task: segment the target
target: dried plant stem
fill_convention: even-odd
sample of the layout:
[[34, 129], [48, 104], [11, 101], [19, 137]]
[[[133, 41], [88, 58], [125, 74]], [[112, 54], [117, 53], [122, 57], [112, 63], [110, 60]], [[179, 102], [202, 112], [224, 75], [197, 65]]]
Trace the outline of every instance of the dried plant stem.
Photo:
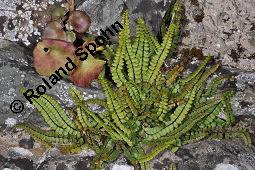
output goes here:
[[72, 12], [74, 11], [75, 5], [75, 0], [66, 0], [68, 1], [69, 11]]

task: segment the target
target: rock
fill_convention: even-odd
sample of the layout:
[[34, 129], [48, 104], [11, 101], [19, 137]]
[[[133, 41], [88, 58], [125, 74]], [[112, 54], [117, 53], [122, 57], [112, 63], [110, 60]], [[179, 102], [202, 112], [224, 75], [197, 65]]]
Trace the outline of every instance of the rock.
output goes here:
[[[34, 0], [30, 2], [23, 0], [9, 1], [11, 0], [4, 0], [0, 2], [0, 7], [4, 10], [0, 12], [0, 37], [12, 41], [16, 41], [21, 42], [29, 46], [33, 47], [40, 38], [42, 31], [46, 24], [49, 20], [49, 12], [56, 6], [61, 4], [65, 0], [52, 0], [48, 1], [44, 0]], [[92, 19], [92, 26], [89, 30], [95, 32], [108, 27], [116, 21], [120, 19], [120, 14], [124, 6], [124, 1], [120, 0], [109, 1], [99, 0], [80, 0], [75, 2], [79, 6], [78, 9], [82, 9], [90, 15]], [[163, 13], [166, 9], [170, 1], [153, 1], [151, 0], [147, 1], [141, 0], [135, 1], [131, 0], [125, 2], [127, 6], [131, 9], [132, 13], [131, 20], [134, 21], [134, 19], [140, 16], [145, 17], [148, 22], [154, 24], [151, 24], [154, 31], [158, 30], [160, 21]], [[133, 21], [132, 27], [135, 25]]]
[[76, 156], [72, 155], [72, 156], [67, 155], [69, 156], [55, 156], [51, 158], [49, 158], [45, 160], [38, 166], [38, 170], [49, 170], [47, 169], [56, 170], [89, 170], [89, 165], [90, 167], [89, 161], [90, 163], [90, 159], [89, 157], [83, 158], [85, 157]]
[[[50, 155], [48, 155], [44, 158], [45, 157], [35, 159], [34, 157], [32, 158], [13, 157], [9, 158], [5, 158], [0, 155], [0, 167], [1, 169], [6, 168], [16, 169], [27, 170], [32, 170], [36, 169], [41, 170], [69, 170], [84, 170], [89, 169], [88, 167], [90, 166], [89, 162], [90, 158], [89, 157], [85, 157], [78, 155], [65, 155], [67, 156], [61, 155], [54, 155], [54, 157], [50, 157]], [[80, 163], [83, 162], [82, 164]]]
[[237, 115], [255, 115], [255, 93], [255, 72], [239, 72], [239, 73], [236, 77], [236, 81], [237, 93], [233, 99], [233, 106]]
[[17, 122], [17, 120], [13, 118], [8, 118], [5, 120], [5, 124], [7, 127], [8, 128], [14, 127]]
[[149, 25], [155, 34], [159, 29], [160, 24], [160, 20], [161, 20], [163, 15], [171, 1], [167, 0], [163, 1], [164, 0], [131, 0], [127, 1], [117, 0], [112, 1], [96, 0], [87, 0], [77, 8], [86, 11], [90, 15], [92, 20], [92, 24], [90, 30], [99, 32], [100, 29], [104, 29], [117, 21], [120, 21], [121, 17], [120, 17], [123, 10], [126, 6], [129, 10], [131, 25], [131, 30], [134, 30], [135, 26], [135, 20], [139, 17], [143, 17]]
[[[183, 30], [183, 36], [180, 49], [181, 51], [188, 48], [200, 50], [205, 54], [209, 53], [219, 57], [223, 64], [245, 70], [255, 70], [255, 18], [254, 10], [255, 4], [254, 0], [249, 0], [245, 1], [239, 0], [228, 1], [218, 0], [212, 2], [207, 0], [185, 0], [185, 24]], [[52, 8], [62, 2], [61, 0], [55, 1], [35, 0], [29, 3], [23, 0], [11, 1], [5, 0], [0, 2], [0, 6], [3, 10], [0, 14], [0, 38], [4, 38], [9, 40], [22, 42], [28, 45], [34, 45], [40, 36], [43, 28], [49, 19], [47, 15]], [[150, 26], [154, 33], [158, 32], [161, 19], [171, 0], [130, 0], [126, 1], [118, 0], [111, 1], [99, 0], [81, 0], [76, 2], [78, 5], [78, 9], [86, 11], [91, 17], [92, 21], [91, 32], [101, 32], [98, 30], [107, 28], [116, 21], [120, 21], [120, 14], [125, 6], [129, 9], [131, 24], [131, 28], [134, 28], [135, 19], [142, 16]]]
[[27, 139], [21, 139], [19, 142], [19, 146], [26, 149], [32, 149], [34, 145], [34, 140], [31, 138]]
[[[72, 155], [63, 155], [55, 149], [47, 150], [37, 143], [29, 140], [29, 135], [23, 131], [11, 131], [15, 123], [24, 121], [41, 126], [46, 126], [41, 117], [34, 108], [19, 92], [20, 87], [24, 87], [34, 89], [42, 83], [42, 77], [37, 74], [31, 64], [31, 49], [39, 37], [44, 25], [49, 20], [46, 16], [48, 10], [58, 4], [61, 0], [52, 1], [38, 0], [29, 1], [21, 0], [2, 0], [0, 4], [1, 9], [0, 14], [0, 110], [0, 169], [57, 169], [80, 170], [89, 169], [92, 153]], [[242, 120], [251, 127], [252, 137], [254, 143], [255, 117], [255, 85], [255, 50], [254, 46], [255, 16], [254, 9], [255, 5], [253, 0], [244, 1], [240, 0], [225, 1], [221, 0], [210, 1], [206, 0], [185, 0], [185, 20], [179, 49], [180, 53], [187, 53], [192, 56], [201, 59], [205, 54], [212, 53], [217, 60], [221, 60], [224, 66], [217, 74], [226, 74], [235, 76], [236, 80], [225, 86], [234, 88], [238, 91], [232, 101], [234, 111], [238, 120]], [[237, 168], [241, 170], [249, 170], [255, 167], [255, 147], [247, 148], [239, 140], [231, 141], [222, 141], [205, 141], [185, 146], [174, 154], [168, 151], [161, 154], [150, 163], [154, 169], [167, 169], [170, 162], [175, 162], [180, 170], [195, 169], [214, 169], [218, 170], [224, 167]], [[92, 17], [92, 25], [90, 31], [100, 33], [100, 29], [104, 29], [120, 19], [120, 15], [126, 4], [129, 10], [132, 30], [134, 30], [134, 22], [139, 16], [143, 16], [155, 34], [159, 29], [159, 24], [171, 0], [131, 0], [127, 1], [117, 0], [81, 0], [77, 1], [78, 9], [86, 11]], [[70, 82], [62, 80], [47, 92], [61, 103], [62, 107], [69, 107], [73, 105], [66, 90], [71, 86]], [[77, 88], [82, 91], [85, 98], [104, 97], [100, 87], [96, 82], [90, 88]], [[13, 100], [21, 100], [24, 104], [23, 112], [15, 114], [10, 109], [10, 105]], [[125, 162], [117, 162], [109, 164], [109, 168], [124, 166], [133, 168]], [[28, 150], [33, 154], [18, 154], [11, 149], [18, 147], [21, 151]], [[1, 39], [2, 38], [20, 42], [30, 46], [29, 48]]]
[[112, 170], [134, 170], [134, 167], [133, 166], [123, 165], [117, 165], [115, 164], [112, 168]]
[[[0, 156], [3, 157], [0, 161], [0, 170], [2, 165], [9, 168], [18, 167], [22, 168], [24, 165], [20, 162], [24, 161], [29, 163], [28, 169], [33, 169], [38, 166], [44, 166], [55, 167], [54, 161], [58, 162], [58, 160], [53, 159], [47, 160], [48, 163], [43, 163], [46, 165], [42, 165], [42, 162], [38, 161], [43, 158], [43, 153], [45, 153], [47, 158], [51, 155], [44, 152], [47, 151], [36, 143], [34, 144], [29, 138], [28, 134], [23, 131], [13, 131], [13, 126], [18, 122], [27, 122], [42, 127], [46, 126], [42, 118], [35, 109], [18, 90], [23, 87], [34, 89], [39, 85], [43, 83], [42, 76], [37, 74], [31, 64], [31, 54], [28, 52], [29, 50], [14, 43], [1, 40], [0, 57], [0, 73], [1, 77], [0, 94], [1, 94], [0, 101], [0, 125], [1, 129], [0, 136]], [[62, 80], [46, 92], [62, 103], [61, 105], [68, 108], [74, 105], [68, 94], [67, 90], [72, 84], [66, 80]], [[95, 81], [89, 88], [77, 88], [82, 91], [84, 98], [90, 98], [97, 97], [102, 98], [104, 95]], [[13, 113], [10, 108], [10, 104], [15, 100], [20, 100], [24, 105], [24, 110], [20, 113]], [[76, 158], [73, 156], [65, 156], [66, 160], [72, 159]], [[82, 158], [89, 156], [83, 153], [79, 156]], [[75, 165], [71, 164], [68, 168]], [[59, 152], [57, 155], [62, 156]], [[94, 110], [98, 110], [95, 106]]]
[[187, 0], [185, 3], [185, 12], [187, 23], [183, 31], [186, 32], [186, 36], [182, 40], [183, 48], [190, 48], [194, 47], [202, 50], [204, 54], [208, 54], [219, 55], [223, 65], [232, 66], [244, 70], [255, 71], [255, 60], [254, 56], [255, 52], [254, 33], [255, 14], [254, 10], [255, 4], [253, 0], [244, 1], [240, 0], [227, 1], [219, 0], [212, 1], [204, 0]]
[[49, 13], [56, 5], [60, 5], [60, 2], [63, 2], [63, 0], [32, 0], [34, 1], [18, 0], [13, 1], [7, 0], [2, 0], [0, 3], [1, 12], [0, 13], [0, 38], [5, 39], [12, 41], [18, 41], [31, 46], [35, 44], [38, 39], [41, 35], [42, 29], [49, 20]]
[[[10, 43], [9, 45], [3, 48], [0, 48], [0, 65], [1, 83], [0, 112], [2, 115], [0, 119], [0, 126], [4, 125], [6, 120], [10, 120], [9, 123], [13, 123], [12, 119], [17, 119], [20, 121], [27, 118], [30, 114], [34, 112], [33, 106], [25, 99], [24, 95], [19, 92], [19, 90], [22, 86], [28, 89], [35, 89], [39, 85], [43, 83], [42, 79], [43, 77], [37, 74], [32, 67], [31, 62], [31, 55], [25, 52], [28, 50], [13, 43]], [[45, 93], [50, 94], [59, 100], [59, 102], [62, 102], [63, 106], [68, 107], [72, 105], [72, 101], [68, 95], [67, 90], [71, 83], [63, 79]], [[10, 104], [15, 100], [19, 100], [23, 102], [25, 106], [24, 111], [19, 114], [14, 114], [10, 109]], [[89, 98], [97, 96], [102, 97], [103, 93], [94, 86], [90, 88], [85, 88], [81, 89], [84, 95], [85, 93], [88, 99]], [[38, 123], [37, 121], [32, 123]]]
[[11, 153], [12, 152], [19, 155], [24, 156], [28, 156], [32, 157], [33, 155], [29, 150], [19, 147], [13, 147], [15, 148], [11, 148], [11, 150], [10, 155]]
[[230, 164], [225, 164], [221, 163], [217, 165], [215, 169], [214, 167], [214, 170], [226, 170], [224, 169], [233, 170], [238, 170], [238, 168]]
[[[180, 149], [174, 154], [167, 152], [152, 161], [151, 164], [154, 170], [167, 169], [172, 161], [177, 165], [178, 170], [205, 170], [203, 169], [210, 170], [219, 170], [223, 167], [234, 167], [240, 170], [252, 170], [255, 166], [255, 147], [248, 148], [241, 144], [239, 140], [231, 141], [223, 140], [225, 141], [204, 141], [193, 144], [186, 145]], [[228, 165], [223, 166], [223, 164], [230, 164]]]
[[77, 162], [74, 167], [75, 167], [75, 170], [89, 170], [88, 164], [89, 166], [88, 160], [82, 159], [84, 160], [77, 161]]

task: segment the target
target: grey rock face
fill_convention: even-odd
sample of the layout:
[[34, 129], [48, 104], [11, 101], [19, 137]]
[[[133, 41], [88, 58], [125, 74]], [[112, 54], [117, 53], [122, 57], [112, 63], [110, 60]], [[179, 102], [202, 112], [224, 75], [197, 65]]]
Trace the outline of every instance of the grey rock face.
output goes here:
[[[17, 118], [20, 120], [27, 118], [27, 116], [34, 112], [33, 106], [25, 99], [24, 95], [19, 92], [19, 89], [22, 87], [35, 90], [38, 85], [44, 84], [42, 80], [43, 77], [38, 75], [34, 70], [32, 64], [31, 58], [31, 54], [26, 53], [28, 50], [17, 45], [17, 44], [11, 43], [0, 49], [0, 64], [1, 86], [0, 109], [1, 107], [0, 113], [4, 116], [1, 116], [0, 120], [0, 124], [2, 127], [8, 117]], [[67, 90], [71, 84], [71, 83], [66, 80], [62, 80], [52, 87], [52, 89], [47, 89], [46, 93], [50, 94], [56, 98], [61, 100], [63, 106], [68, 107], [72, 105], [72, 101], [68, 95]], [[97, 97], [103, 97], [103, 93], [96, 88], [98, 87], [93, 86], [90, 88], [85, 88], [81, 89], [87, 98]], [[25, 106], [25, 110], [20, 114], [15, 114], [11, 112], [10, 107], [11, 102], [15, 100], [21, 100]]]
[[254, 56], [255, 52], [254, 39], [254, 35], [255, 11], [253, 10], [255, 7], [255, 1], [251, 0], [246, 1], [238, 0], [229, 1], [219, 0], [212, 1], [206, 0], [185, 0], [185, 14], [187, 18], [188, 22], [185, 28], [187, 30], [188, 34], [182, 41], [184, 47], [192, 48], [193, 47], [201, 49], [205, 55], [209, 53], [215, 55], [219, 55], [221, 59], [223, 64], [231, 66], [245, 70], [255, 70], [255, 60]]
[[[184, 0], [185, 8], [186, 24], [183, 30], [185, 36], [182, 40], [182, 45], [181, 49], [193, 47], [200, 50], [205, 54], [209, 53], [220, 57], [223, 64], [245, 70], [255, 70], [255, 13], [253, 9], [255, 8], [255, 2], [251, 0], [244, 1], [240, 0], [227, 1], [221, 0], [210, 1], [204, 0]], [[4, 38], [13, 41], [19, 41], [29, 45], [34, 44], [38, 39], [44, 26], [49, 19], [47, 15], [54, 6], [60, 4], [61, 0], [55, 1], [34, 0], [30, 2], [19, 0], [13, 1], [5, 0], [0, 2], [1, 11], [0, 14], [0, 38]], [[150, 26], [154, 33], [159, 30], [159, 25], [163, 15], [172, 0], [129, 0], [125, 1], [119, 0], [108, 1], [102, 0], [81, 0], [75, 2], [79, 5], [78, 9], [86, 11], [91, 17], [93, 22], [90, 31], [97, 32], [101, 29], [108, 27], [116, 21], [120, 19], [120, 15], [125, 5], [128, 7], [131, 21], [131, 27], [134, 28], [135, 19], [142, 16]]]
[[250, 170], [254, 169], [255, 165], [255, 158], [254, 154], [255, 148], [248, 149], [242, 145], [237, 141], [204, 141], [191, 145], [187, 145], [183, 147], [174, 154], [170, 153], [171, 152], [166, 152], [160, 156], [152, 161], [151, 166], [156, 170], [163, 169], [167, 169], [170, 162], [175, 162], [180, 170], [212, 170], [221, 164], [227, 164], [231, 165], [237, 169], [242, 170]]
[[130, 16], [131, 25], [131, 29], [134, 30], [135, 26], [135, 20], [139, 17], [143, 17], [151, 28], [153, 32], [157, 32], [159, 30], [160, 22], [164, 13], [171, 1], [167, 0], [163, 1], [164, 0], [128, 0], [124, 1], [120, 0], [107, 1], [101, 0], [88, 0], [83, 3], [78, 9], [86, 11], [91, 17], [93, 22], [90, 30], [96, 31], [107, 28], [116, 21], [120, 21], [122, 10], [128, 8]]
[[[0, 104], [0, 124], [1, 130], [0, 135], [0, 169], [4, 169], [1, 167], [28, 169], [34, 169], [39, 166], [42, 169], [48, 169], [61, 168], [63, 163], [69, 169], [76, 166], [80, 166], [81, 163], [89, 165], [89, 161], [79, 161], [78, 156], [64, 156], [58, 152], [54, 153], [42, 153], [45, 152], [38, 143], [34, 143], [27, 135], [22, 132], [15, 132], [11, 131], [14, 124], [25, 121], [34, 124], [38, 126], [45, 127], [45, 125], [41, 117], [34, 108], [19, 91], [20, 87], [25, 87], [29, 89], [35, 89], [38, 85], [43, 84], [42, 77], [37, 74], [32, 67], [31, 54], [27, 53], [27, 49], [16, 44], [7, 41], [1, 40], [0, 57], [0, 73], [1, 77]], [[49, 94], [59, 101], [63, 107], [73, 107], [73, 103], [68, 94], [67, 90], [72, 84], [66, 80], [62, 80], [50, 89], [48, 89], [47, 94]], [[104, 97], [102, 91], [98, 88], [98, 84], [93, 83], [90, 88], [79, 88], [83, 93], [85, 98], [93, 98], [97, 97], [100, 98]], [[24, 105], [24, 109], [21, 113], [15, 114], [10, 109], [10, 105], [13, 100], [18, 100], [22, 101]], [[82, 159], [87, 159], [87, 153], [79, 155]], [[54, 158], [51, 157], [52, 154]]]
[[[12, 131], [12, 126], [18, 121], [24, 121], [41, 126], [45, 126], [41, 117], [18, 90], [22, 87], [34, 89], [42, 83], [42, 77], [35, 72], [31, 64], [31, 51], [14, 43], [1, 40], [1, 38], [33, 45], [39, 37], [43, 27], [49, 18], [46, 17], [47, 11], [51, 8], [49, 4], [59, 4], [60, 0], [54, 1], [31, 1], [17, 0], [13, 1], [3, 0], [0, 4], [0, 106], [0, 169], [8, 168], [15, 169], [75, 169], [79, 170], [89, 169], [90, 158], [94, 152], [87, 152], [76, 155], [63, 155], [54, 149], [47, 151], [36, 142], [30, 139], [30, 136], [22, 131]], [[213, 1], [203, 0], [185, 0], [185, 11], [186, 21], [179, 50], [181, 53], [185, 49], [193, 50], [194, 56], [211, 53], [226, 65], [220, 72], [235, 76], [236, 81], [230, 85], [238, 91], [232, 101], [235, 115], [237, 115], [251, 126], [251, 133], [255, 131], [254, 119], [255, 111], [255, 60], [254, 56], [255, 52], [255, 25], [254, 0], [235, 0], [229, 1], [217, 0]], [[196, 144], [185, 146], [175, 154], [168, 152], [164, 153], [152, 161], [153, 168], [161, 170], [168, 167], [169, 162], [176, 162], [180, 170], [195, 169], [213, 169], [227, 163], [241, 170], [250, 170], [255, 168], [255, 147], [248, 149], [239, 141], [231, 142], [223, 141], [219, 142], [213, 141], [205, 141]], [[129, 9], [132, 30], [134, 30], [134, 20], [138, 17], [144, 17], [154, 33], [158, 31], [160, 22], [165, 11], [170, 2], [169, 0], [129, 0], [125, 1], [117, 0], [82, 0], [76, 2], [81, 5], [77, 8], [87, 12], [92, 17], [92, 24], [91, 31], [98, 31], [104, 29], [120, 19], [120, 15], [124, 7], [124, 1]], [[74, 105], [66, 92], [71, 83], [63, 79], [47, 92], [61, 103], [64, 108]], [[85, 98], [100, 97], [105, 97], [96, 83], [89, 88], [79, 88], [83, 93]], [[10, 105], [13, 100], [21, 100], [25, 106], [23, 113], [15, 114], [10, 111]], [[125, 161], [118, 161], [114, 164], [125, 164]]]
[[63, 1], [61, 0], [34, 0], [30, 1], [22, 0], [2, 0], [0, 3], [0, 38], [7, 39], [11, 41], [15, 41], [22, 42], [27, 45], [33, 45], [37, 41], [41, 34], [43, 26], [49, 21], [49, 12], [53, 7]]
[[[0, 167], [17, 168], [23, 169], [25, 167], [32, 169], [66, 169], [70, 170], [75, 169], [89, 168], [90, 158], [86, 154], [93, 155], [91, 152], [74, 155], [63, 155], [54, 149], [47, 152], [38, 143], [31, 140], [28, 134], [21, 131], [10, 131], [13, 123], [25, 121], [41, 126], [46, 126], [37, 112], [19, 92], [19, 87], [25, 87], [33, 89], [42, 83], [41, 77], [33, 69], [31, 63], [31, 56], [25, 48], [10, 42], [2, 41], [0, 51], [1, 97], [0, 104], [1, 112], [0, 123], [2, 131], [0, 139]], [[204, 169], [211, 169], [215, 168], [217, 164], [224, 163], [229, 163], [241, 169], [248, 169], [253, 166], [255, 152], [254, 148], [247, 149], [240, 141], [232, 142], [228, 142], [224, 141], [220, 142], [205, 141], [198, 144], [190, 145], [186, 146], [177, 152], [175, 155], [167, 152], [152, 161], [152, 167], [155, 169], [162, 169], [167, 167], [170, 162], [175, 162], [181, 170], [186, 170], [187, 168]], [[233, 100], [234, 112], [238, 115], [243, 115], [248, 116], [254, 114], [254, 103], [252, 100], [254, 96], [252, 92], [254, 83], [254, 74], [243, 72], [237, 69], [224, 68], [219, 72], [236, 76], [236, 80], [233, 85], [237, 90], [237, 94]], [[68, 95], [67, 90], [71, 83], [62, 80], [46, 93], [56, 98], [64, 107], [71, 106], [73, 104]], [[99, 97], [103, 97], [101, 90], [95, 85], [90, 88], [79, 88], [83, 93], [85, 98]], [[15, 114], [10, 111], [9, 105], [15, 99], [19, 99], [25, 103], [25, 108], [23, 112], [19, 114]], [[252, 132], [254, 133], [255, 126], [252, 122], [254, 118], [244, 122], [250, 122]], [[117, 161], [118, 165], [123, 163]], [[108, 166], [114, 167], [112, 164]]]
[[246, 72], [240, 72], [236, 77], [236, 82], [237, 92], [234, 98], [233, 99], [233, 106], [237, 115], [255, 115], [255, 93], [254, 95], [255, 89], [255, 73], [253, 72], [244, 73]]

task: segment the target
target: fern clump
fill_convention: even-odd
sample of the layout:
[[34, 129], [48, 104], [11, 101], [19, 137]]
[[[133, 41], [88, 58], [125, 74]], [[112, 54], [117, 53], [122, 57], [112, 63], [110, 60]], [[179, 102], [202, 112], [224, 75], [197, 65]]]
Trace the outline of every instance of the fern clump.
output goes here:
[[[164, 35], [163, 42], [159, 43], [151, 33], [141, 18], [137, 22], [137, 28], [134, 40], [131, 42], [130, 35], [128, 12], [124, 12], [122, 19], [122, 24], [124, 28], [120, 33], [118, 47], [115, 49], [108, 49], [105, 54], [109, 61], [112, 76], [113, 84], [102, 75], [98, 79], [103, 89], [106, 98], [104, 100], [100, 99], [94, 99], [84, 100], [79, 91], [73, 87], [69, 90], [70, 94], [76, 105], [76, 107], [69, 111], [69, 117], [58, 103], [46, 94], [37, 99], [33, 99], [34, 104], [50, 127], [51, 131], [44, 131], [31, 125], [21, 124], [16, 126], [28, 130], [33, 137], [47, 146], [52, 147], [55, 143], [63, 152], [76, 153], [83, 149], [93, 149], [96, 153], [92, 165], [96, 168], [102, 167], [105, 163], [116, 160], [120, 154], [124, 154], [128, 160], [135, 164], [140, 164], [143, 169], [149, 169], [148, 162], [164, 150], [169, 149], [174, 152], [184, 145], [206, 139], [238, 138], [242, 138], [246, 144], [250, 144], [250, 137], [247, 130], [236, 125], [232, 111], [230, 100], [234, 93], [232, 90], [218, 91], [218, 87], [229, 77], [220, 76], [207, 83], [207, 79], [218, 69], [219, 64], [215, 64], [208, 68], [207, 65], [213, 57], [208, 56], [193, 73], [187, 76], [182, 76], [183, 66], [179, 64], [175, 66], [169, 71], [165, 73], [161, 72], [161, 69], [166, 57], [171, 56], [175, 50], [180, 30], [180, 24], [182, 8], [181, 0], [177, 0], [173, 8], [171, 15], [171, 23]], [[95, 113], [89, 109], [88, 104], [95, 104], [104, 107], [105, 111], [100, 114]], [[112, 88], [115, 84], [118, 88]]]

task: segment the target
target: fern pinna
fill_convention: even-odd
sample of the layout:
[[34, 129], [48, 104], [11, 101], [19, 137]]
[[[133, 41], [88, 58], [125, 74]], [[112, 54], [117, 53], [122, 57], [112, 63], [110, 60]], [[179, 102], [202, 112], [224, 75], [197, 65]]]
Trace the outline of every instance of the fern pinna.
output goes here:
[[[26, 129], [37, 140], [50, 147], [57, 145], [63, 152], [76, 153], [83, 149], [93, 149], [96, 153], [92, 165], [95, 169], [103, 166], [107, 163], [113, 161], [123, 154], [134, 164], [140, 164], [142, 169], [149, 169], [148, 162], [165, 149], [169, 149], [174, 152], [184, 145], [205, 139], [242, 138], [246, 144], [250, 144], [250, 137], [247, 130], [234, 124], [235, 122], [231, 107], [230, 100], [234, 94], [233, 90], [220, 91], [216, 90], [228, 77], [223, 76], [212, 79], [208, 84], [207, 80], [218, 68], [220, 64], [215, 64], [210, 67], [206, 67], [212, 58], [208, 56], [193, 73], [187, 76], [182, 76], [183, 66], [179, 64], [175, 66], [169, 71], [165, 73], [160, 71], [166, 58], [172, 56], [176, 46], [180, 30], [180, 24], [182, 8], [181, 0], [177, 0], [172, 10], [170, 26], [164, 35], [161, 45], [150, 32], [142, 18], [137, 20], [137, 29], [132, 42], [130, 38], [130, 33], [128, 11], [124, 12], [122, 19], [123, 30], [119, 34], [119, 40], [118, 47], [106, 49], [105, 54], [111, 69], [113, 84], [102, 75], [98, 78], [105, 94], [105, 99], [94, 99], [84, 100], [77, 88], [71, 87], [69, 91], [76, 106], [67, 114], [55, 100], [46, 94], [37, 99], [33, 99], [33, 103], [51, 129], [47, 132], [29, 124], [18, 124], [17, 127]], [[99, 105], [105, 108], [103, 113], [95, 113], [89, 109], [89, 104]]]

